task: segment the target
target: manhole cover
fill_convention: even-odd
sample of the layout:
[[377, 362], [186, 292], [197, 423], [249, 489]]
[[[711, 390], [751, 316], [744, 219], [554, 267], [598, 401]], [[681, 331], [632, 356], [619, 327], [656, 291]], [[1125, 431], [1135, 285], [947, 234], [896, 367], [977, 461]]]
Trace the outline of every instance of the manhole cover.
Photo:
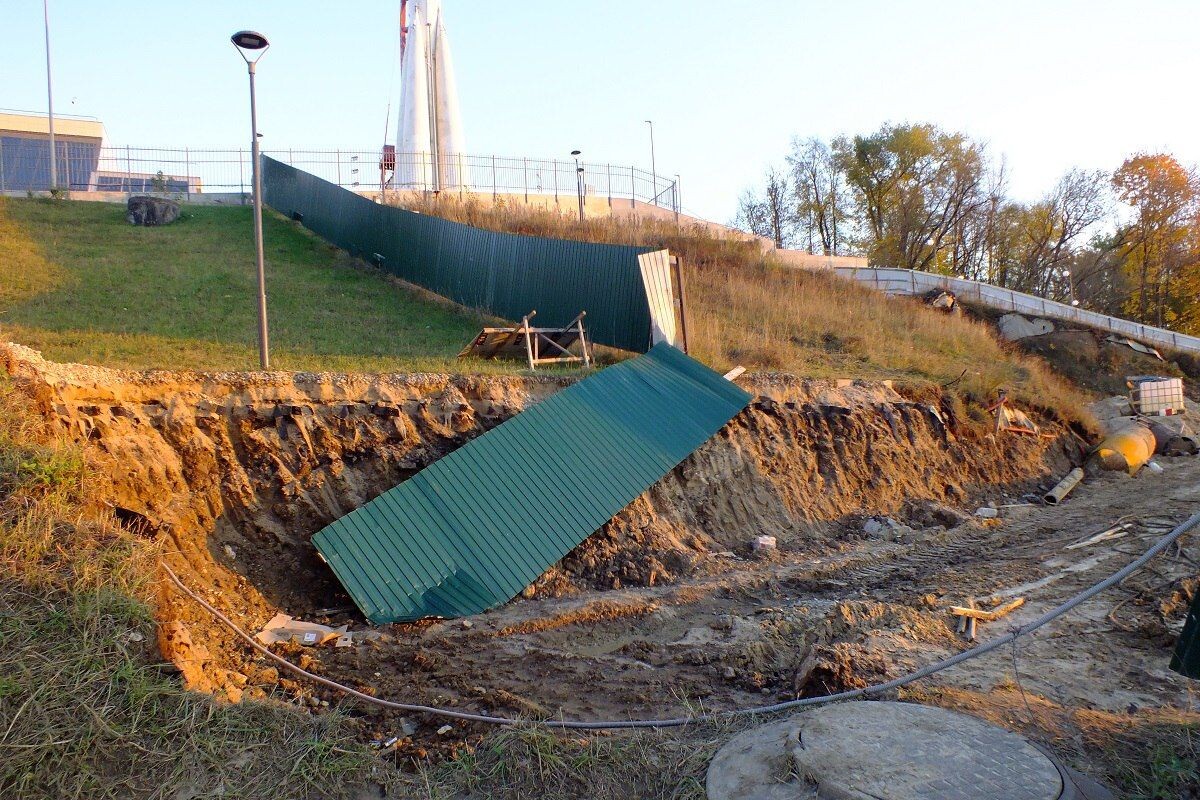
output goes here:
[[858, 702], [821, 707], [788, 720], [755, 728], [738, 735], [720, 750], [710, 766], [707, 779], [708, 800], [944, 800], [1057, 800], [1074, 794], [1055, 762], [1021, 736], [963, 714], [937, 708], [897, 702]]

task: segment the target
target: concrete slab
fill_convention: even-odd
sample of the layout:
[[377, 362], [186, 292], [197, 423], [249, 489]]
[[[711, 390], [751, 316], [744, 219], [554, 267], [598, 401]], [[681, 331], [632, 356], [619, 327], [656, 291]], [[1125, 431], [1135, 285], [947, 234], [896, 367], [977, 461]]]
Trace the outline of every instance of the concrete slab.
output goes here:
[[790, 719], [747, 731], [732, 739], [714, 758], [707, 776], [708, 800], [995, 800], [1059, 800], [1064, 794], [1064, 780], [1056, 764], [1021, 736], [964, 714], [937, 708], [897, 702], [857, 702], [822, 707]]

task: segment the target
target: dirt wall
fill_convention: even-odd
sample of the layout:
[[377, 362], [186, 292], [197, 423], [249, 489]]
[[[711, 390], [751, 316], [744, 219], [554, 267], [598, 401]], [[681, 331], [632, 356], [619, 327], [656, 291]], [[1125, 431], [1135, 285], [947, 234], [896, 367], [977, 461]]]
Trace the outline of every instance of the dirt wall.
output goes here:
[[[309, 543], [312, 533], [568, 383], [564, 378], [421, 375], [364, 376], [296, 373], [127, 372], [47, 362], [26, 348], [0, 345], [0, 361], [62, 434], [87, 443], [92, 462], [103, 477], [103, 503], [132, 529], [162, 539], [171, 564], [235, 618], [253, 629], [280, 608], [298, 616], [348, 601]], [[762, 374], [742, 381], [757, 399], [717, 435], [544, 575], [528, 594], [558, 594], [669, 582], [710, 566], [712, 551], [745, 551], [755, 535], [776, 536], [783, 551], [815, 546], [825, 522], [856, 514], [892, 513], [916, 498], [961, 505], [988, 487], [1030, 485], [1066, 467], [1066, 453], [1057, 439], [1007, 436], [998, 442], [958, 423], [948, 400], [936, 406], [910, 401], [885, 384], [843, 384]], [[175, 599], [164, 599], [163, 615], [186, 621], [195, 617]]]

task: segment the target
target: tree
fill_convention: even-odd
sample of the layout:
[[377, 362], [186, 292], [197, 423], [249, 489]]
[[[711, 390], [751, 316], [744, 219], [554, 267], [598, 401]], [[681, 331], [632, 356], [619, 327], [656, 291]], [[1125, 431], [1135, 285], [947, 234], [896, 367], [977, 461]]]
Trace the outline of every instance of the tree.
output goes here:
[[1121, 231], [1122, 256], [1125, 268], [1132, 278], [1133, 290], [1126, 304], [1126, 311], [1141, 321], [1163, 326], [1180, 317], [1195, 297], [1183, 297], [1181, 291], [1195, 282], [1198, 269], [1194, 229], [1197, 210], [1197, 179], [1171, 155], [1141, 153], [1131, 157], [1114, 173], [1112, 181], [1120, 199], [1136, 211], [1136, 220]]
[[833, 146], [836, 161], [855, 199], [863, 226], [864, 245], [872, 264], [938, 271], [947, 254], [950, 237], [964, 219], [979, 210], [988, 200], [983, 189], [986, 166], [984, 148], [962, 134], [944, 132], [932, 125], [885, 125], [872, 135], [835, 139]]
[[790, 165], [795, 204], [795, 224], [808, 251], [815, 253], [818, 247], [824, 255], [836, 255], [842, 252], [850, 214], [847, 208], [847, 192], [844, 180], [829, 146], [814, 137], [805, 140], [793, 139], [792, 151], [787, 160]]
[[767, 172], [764, 189], [761, 195], [752, 190], [745, 191], [739, 202], [739, 211], [735, 226], [746, 231], [772, 240], [777, 248], [782, 248], [790, 242], [795, 218], [790, 202], [790, 189], [787, 176], [772, 166]]

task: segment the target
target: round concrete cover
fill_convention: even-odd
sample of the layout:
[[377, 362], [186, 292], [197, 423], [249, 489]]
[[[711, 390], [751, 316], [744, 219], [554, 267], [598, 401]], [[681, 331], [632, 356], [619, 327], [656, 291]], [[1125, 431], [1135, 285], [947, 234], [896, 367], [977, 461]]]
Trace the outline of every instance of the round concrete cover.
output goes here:
[[790, 719], [747, 731], [731, 740], [714, 758], [707, 776], [708, 800], [789, 800], [822, 798], [828, 800], [1058, 800], [1064, 789], [1057, 767], [1022, 737], [964, 714], [913, 704], [889, 702], [857, 702], [823, 707]]

